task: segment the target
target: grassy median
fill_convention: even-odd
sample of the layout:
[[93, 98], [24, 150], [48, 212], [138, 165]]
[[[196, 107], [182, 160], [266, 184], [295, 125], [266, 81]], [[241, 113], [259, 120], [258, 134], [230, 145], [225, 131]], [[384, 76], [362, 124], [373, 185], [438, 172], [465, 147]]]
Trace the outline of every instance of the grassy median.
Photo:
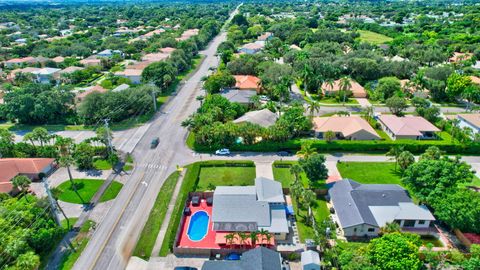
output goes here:
[[176, 185], [179, 178], [180, 174], [179, 172], [174, 172], [167, 178], [159, 192], [153, 207], [151, 211], [148, 219], [143, 229], [139, 239], [135, 248], [133, 252], [133, 256], [142, 257], [140, 258], [146, 259], [150, 258], [152, 251], [156, 241], [157, 236], [159, 232], [164, 219], [172, 196]]

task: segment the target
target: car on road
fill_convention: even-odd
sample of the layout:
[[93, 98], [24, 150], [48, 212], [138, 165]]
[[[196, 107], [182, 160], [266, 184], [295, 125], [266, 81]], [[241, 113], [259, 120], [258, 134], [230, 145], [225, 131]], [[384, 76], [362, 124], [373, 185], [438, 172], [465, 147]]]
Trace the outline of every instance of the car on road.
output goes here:
[[150, 148], [153, 149], [157, 147], [159, 143], [159, 137], [154, 137], [156, 138], [152, 139], [151, 143]]
[[180, 266], [179, 267], [175, 267], [174, 270], [198, 270], [198, 269], [194, 267]]
[[271, 100], [265, 95], [260, 95], [259, 97], [260, 101], [265, 101], [266, 102]]
[[215, 152], [216, 155], [230, 155], [230, 150], [225, 148], [221, 149], [220, 149]]
[[291, 156], [292, 154], [293, 153], [289, 150], [282, 150], [278, 152], [277, 155], [282, 156]]

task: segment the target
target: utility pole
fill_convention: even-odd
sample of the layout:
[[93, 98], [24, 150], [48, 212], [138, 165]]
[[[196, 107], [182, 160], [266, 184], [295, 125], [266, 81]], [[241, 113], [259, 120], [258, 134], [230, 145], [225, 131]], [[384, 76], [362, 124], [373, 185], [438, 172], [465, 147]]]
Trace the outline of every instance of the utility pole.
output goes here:
[[61, 223], [57, 213], [58, 213], [57, 204], [52, 194], [48, 184], [48, 180], [45, 176], [43, 179], [43, 184], [47, 194], [50, 203], [52, 214], [58, 226], [61, 226]]
[[151, 94], [152, 96], [153, 102], [153, 106], [155, 113], [157, 110], [157, 105], [156, 94], [155, 90], [152, 90]]
[[112, 143], [111, 132], [109, 128], [109, 122], [108, 124], [109, 119], [104, 119], [104, 123], [106, 124], [104, 124], [107, 134], [107, 142], [110, 155], [111, 154], [113, 153], [113, 148]]

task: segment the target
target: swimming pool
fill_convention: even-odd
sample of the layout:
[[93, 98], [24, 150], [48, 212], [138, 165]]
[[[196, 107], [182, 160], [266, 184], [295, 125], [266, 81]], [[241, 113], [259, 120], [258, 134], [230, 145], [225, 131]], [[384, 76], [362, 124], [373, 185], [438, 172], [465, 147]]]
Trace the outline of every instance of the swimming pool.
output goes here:
[[193, 241], [199, 241], [203, 239], [206, 235], [208, 230], [209, 219], [209, 215], [204, 211], [199, 211], [192, 215], [191, 219], [190, 220], [188, 229], [187, 234], [190, 240]]

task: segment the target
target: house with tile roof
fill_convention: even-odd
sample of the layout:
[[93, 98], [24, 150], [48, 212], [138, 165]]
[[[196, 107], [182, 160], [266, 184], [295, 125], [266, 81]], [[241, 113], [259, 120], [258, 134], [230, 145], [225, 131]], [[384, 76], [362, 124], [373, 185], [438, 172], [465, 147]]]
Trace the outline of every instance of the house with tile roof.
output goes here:
[[447, 60], [451, 63], [459, 63], [459, 62], [471, 59], [473, 55], [472, 53], [468, 53], [454, 52], [452, 57], [451, 57]]
[[460, 128], [470, 128], [473, 132], [475, 134], [480, 133], [480, 113], [476, 113], [472, 114], [458, 114], [456, 119], [460, 120], [459, 125]]
[[400, 139], [411, 139], [415, 140], [428, 139], [435, 139], [436, 135], [435, 133], [440, 131], [437, 127], [432, 124], [422, 117], [418, 116], [410, 116], [400, 117], [393, 115], [382, 115], [378, 117], [378, 121], [383, 129], [391, 139], [395, 140]]
[[234, 120], [233, 123], [239, 124], [247, 122], [259, 125], [263, 127], [269, 127], [275, 124], [279, 117], [278, 114], [277, 114], [273, 112], [268, 109], [263, 109], [261, 110], [251, 111], [246, 113], [242, 116]]
[[374, 129], [370, 125], [366, 120], [358, 116], [333, 116], [331, 117], [317, 117], [313, 118], [313, 128], [317, 137], [323, 140], [325, 132], [331, 131], [335, 133], [337, 139], [358, 140], [377, 140], [381, 138]]
[[252, 100], [251, 98], [256, 95], [257, 95], [257, 91], [255, 90], [244, 90], [230, 89], [226, 89], [221, 92], [222, 96], [226, 98], [231, 102], [236, 102], [246, 106], [249, 106], [253, 104]]
[[32, 180], [40, 180], [40, 174], [48, 175], [56, 168], [55, 159], [51, 158], [5, 158], [0, 160], [0, 193], [6, 193], [15, 192], [12, 185], [11, 181], [14, 177], [18, 175], [22, 175], [26, 176]]
[[75, 100], [78, 103], [82, 102], [85, 98], [88, 95], [94, 92], [100, 93], [104, 93], [108, 91], [102, 87], [103, 86], [97, 85], [94, 86], [93, 86], [82, 89], [76, 93]]
[[134, 69], [128, 68], [122, 71], [115, 72], [114, 75], [128, 79], [134, 84], [140, 84], [141, 82], [141, 76], [143, 72], [143, 69]]
[[26, 57], [22, 58], [16, 58], [10, 59], [4, 62], [5, 67], [10, 68], [11, 68], [25, 64], [33, 64], [37, 62], [36, 58], [32, 57]]
[[263, 49], [265, 45], [263, 42], [256, 42], [254, 43], [248, 43], [243, 45], [239, 50], [240, 53], [250, 54], [254, 54], [257, 53]]
[[398, 185], [388, 184], [361, 184], [355, 181], [348, 179], [334, 182], [328, 192], [334, 211], [334, 219], [339, 225], [342, 234], [346, 237], [377, 237], [380, 229], [388, 223], [394, 222], [399, 224], [402, 230], [413, 231], [422, 234], [426, 234], [430, 233], [429, 228], [435, 219], [426, 206], [414, 204], [407, 191]]
[[[326, 82], [321, 85], [321, 87], [323, 95], [328, 96], [335, 96], [341, 89], [341, 80], [339, 79], [334, 81], [332, 85]], [[367, 93], [363, 86], [362, 86], [357, 82], [352, 79], [349, 79], [351, 87], [350, 90], [351, 91], [354, 98], [365, 98], [367, 97]]]
[[253, 90], [257, 92], [258, 93], [260, 93], [261, 88], [260, 87], [261, 83], [261, 79], [255, 76], [249, 75], [234, 75], [235, 80], [236, 82], [234, 87], [235, 89], [244, 90]]

